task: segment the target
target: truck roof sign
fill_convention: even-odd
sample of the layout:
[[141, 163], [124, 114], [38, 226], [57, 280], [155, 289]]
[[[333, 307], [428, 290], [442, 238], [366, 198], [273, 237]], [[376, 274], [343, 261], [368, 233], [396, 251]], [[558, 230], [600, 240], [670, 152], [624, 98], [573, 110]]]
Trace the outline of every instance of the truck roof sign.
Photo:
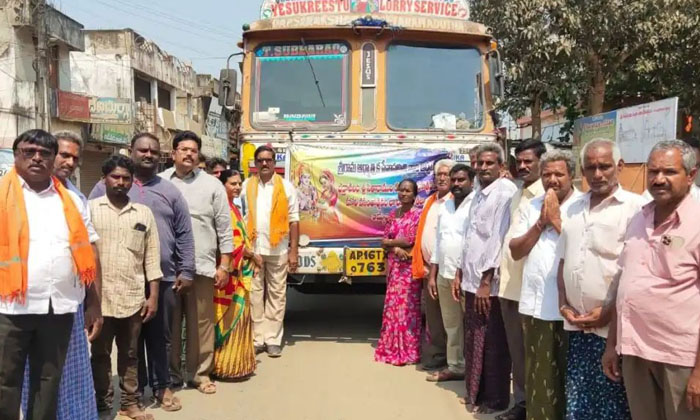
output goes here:
[[261, 11], [261, 20], [314, 15], [339, 14], [395, 14], [447, 18], [463, 20], [469, 20], [469, 6], [467, 0], [263, 0]]

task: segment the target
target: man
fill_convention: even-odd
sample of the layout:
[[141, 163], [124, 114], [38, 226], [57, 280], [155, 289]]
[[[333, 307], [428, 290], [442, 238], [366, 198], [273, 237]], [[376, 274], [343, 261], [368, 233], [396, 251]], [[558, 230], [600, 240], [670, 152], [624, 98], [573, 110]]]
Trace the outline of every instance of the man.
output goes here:
[[518, 310], [522, 281], [523, 261], [515, 261], [512, 256], [508, 245], [519, 223], [522, 214], [529, 206], [532, 200], [545, 192], [540, 176], [540, 160], [546, 149], [543, 143], [534, 139], [528, 139], [518, 144], [515, 149], [516, 174], [522, 185], [515, 194], [511, 203], [510, 212], [511, 225], [505, 237], [500, 268], [499, 301], [506, 332], [507, 341], [512, 363], [512, 374], [514, 406], [508, 411], [496, 417], [497, 420], [525, 420], [526, 416], [525, 391], [525, 351], [522, 328], [522, 320]]
[[568, 151], [554, 150], [544, 154], [540, 162], [541, 178], [547, 194], [533, 200], [523, 214], [509, 246], [513, 257], [516, 261], [526, 258], [524, 262], [519, 310], [523, 317], [525, 353], [525, 379], [527, 419], [540, 419], [563, 420], [565, 412], [564, 390], [566, 362], [566, 336], [558, 306], [556, 250], [562, 224], [567, 221], [569, 207], [580, 194], [573, 187], [575, 164], [572, 154]]
[[502, 242], [510, 223], [510, 204], [517, 187], [509, 180], [499, 177], [504, 165], [504, 151], [498, 144], [490, 143], [479, 146], [477, 150], [477, 173], [480, 186], [473, 199], [462, 243], [463, 253], [452, 287], [453, 299], [460, 302], [460, 293], [465, 292], [464, 341], [466, 394], [465, 401], [469, 412], [490, 413], [508, 408], [510, 397], [509, 383], [510, 375], [510, 360], [498, 297], [499, 283], [498, 279]]
[[465, 366], [464, 357], [464, 339], [463, 312], [461, 302], [452, 299], [451, 287], [461, 258], [462, 248], [462, 240], [473, 197], [472, 188], [475, 172], [471, 167], [461, 164], [456, 164], [450, 171], [450, 181], [452, 197], [442, 206], [438, 217], [437, 238], [434, 250], [431, 257], [431, 266], [429, 277], [428, 288], [430, 299], [438, 301], [443, 324], [447, 337], [446, 342], [447, 368], [433, 373], [428, 376], [427, 381], [438, 382], [464, 379]]
[[206, 172], [217, 178], [218, 178], [223, 171], [227, 169], [227, 165], [226, 161], [222, 159], [217, 157], [213, 157], [206, 161]]
[[283, 334], [283, 324], [286, 302], [286, 277], [288, 272], [295, 272], [298, 266], [299, 214], [299, 205], [296, 191], [292, 185], [274, 172], [275, 164], [275, 152], [270, 146], [261, 146], [253, 153], [257, 172], [243, 184], [242, 198], [248, 211], [247, 218], [247, 230], [254, 247], [254, 253], [262, 256], [263, 263], [253, 281], [251, 293], [251, 309], [253, 324], [254, 343], [256, 354], [266, 350], [269, 357], [280, 357]]
[[[216, 387], [209, 376], [213, 367], [214, 339], [214, 319], [213, 296], [215, 287], [222, 287], [228, 282], [233, 244], [230, 209], [225, 189], [218, 180], [197, 167], [201, 140], [193, 131], [183, 131], [174, 137], [172, 156], [176, 166], [161, 173], [161, 177], [173, 183], [181, 192], [188, 204], [195, 246], [195, 264], [196, 272], [192, 291], [177, 298], [173, 314], [173, 335], [170, 358], [170, 371], [172, 380], [175, 386], [181, 386], [184, 378], [181, 369], [182, 342], [180, 333], [183, 315], [185, 317], [187, 346], [186, 357], [187, 372], [194, 377], [188, 384], [205, 394], [212, 394], [216, 392]], [[220, 262], [217, 267], [217, 249], [220, 254]]]
[[[134, 168], [130, 158], [119, 155], [108, 158], [104, 163], [102, 170], [107, 195], [90, 201], [94, 224], [100, 238], [97, 245], [102, 265], [102, 311], [104, 318], [103, 332], [92, 342], [92, 363], [98, 411], [111, 411], [113, 395], [111, 375], [111, 353], [115, 340], [118, 353], [117, 362], [121, 394], [121, 412], [128, 417], [141, 419], [147, 417], [138, 404], [138, 344], [142, 324], [152, 319], [157, 310], [159, 282], [162, 277], [160, 269], [160, 255], [157, 229], [152, 212], [145, 206], [130, 202], [128, 192], [131, 187]], [[145, 298], [144, 281], [149, 282], [150, 296]]]
[[[161, 407], [167, 411], [178, 411], [181, 407], [181, 401], [173, 395], [169, 367], [172, 337], [173, 314], [177, 299], [182, 298], [190, 288], [195, 275], [194, 242], [188, 206], [180, 191], [169, 181], [157, 176], [158, 163], [160, 159], [160, 144], [158, 138], [149, 133], [138, 133], [131, 140], [131, 158], [134, 164], [134, 180], [128, 195], [131, 202], [144, 205], [153, 212], [158, 232], [160, 252], [160, 265], [163, 277], [159, 285], [158, 302], [158, 310], [154, 318], [142, 326], [139, 348], [139, 390], [142, 395], [146, 385], [150, 384], [155, 398]], [[99, 198], [105, 194], [105, 182], [99, 182], [90, 194], [90, 199]], [[149, 298], [150, 287], [146, 285], [146, 293]], [[180, 336], [180, 328], [174, 333]], [[196, 329], [196, 324], [190, 328]]]
[[449, 159], [444, 159], [437, 162], [434, 167], [434, 183], [437, 190], [425, 202], [420, 218], [416, 236], [416, 244], [420, 243], [420, 246], [414, 246], [412, 252], [412, 275], [415, 280], [424, 281], [423, 296], [424, 308], [426, 319], [427, 337], [422, 350], [422, 365], [425, 370], [434, 370], [441, 369], [446, 366], [446, 335], [442, 319], [439, 300], [431, 298], [428, 289], [428, 281], [431, 257], [437, 240], [437, 221], [440, 209], [451, 196], [450, 189], [450, 170], [457, 163]]
[[29, 130], [16, 138], [13, 144], [14, 166], [0, 181], [0, 292], [0, 341], [2, 348], [0, 365], [0, 418], [13, 419], [19, 416], [25, 361], [29, 361], [29, 379], [28, 402], [25, 419], [30, 420], [53, 420], [57, 418], [58, 393], [75, 314], [85, 296], [85, 288], [90, 286], [97, 275], [96, 255], [92, 245], [98, 238], [92, 227], [88, 213], [79, 197], [52, 176], [58, 145], [54, 136], [42, 130]]
[[[647, 185], [654, 200], [632, 218], [625, 236], [625, 245], [619, 260], [619, 270], [613, 282], [606, 307], [610, 306], [613, 317], [602, 361], [605, 374], [614, 381], [624, 380], [632, 417], [636, 420], [687, 420], [700, 418], [700, 359], [698, 353], [700, 314], [700, 224], [697, 220], [700, 210], [700, 204], [688, 196], [697, 173], [695, 152], [686, 144], [678, 140], [658, 142], [651, 150], [647, 164]], [[618, 354], [622, 356], [622, 373], [619, 364]]]
[[230, 149], [229, 154], [229, 168], [233, 170], [239, 170], [240, 162], [240, 151], [237, 149]]
[[[696, 168], [700, 170], [700, 141], [696, 138], [691, 138], [684, 140], [692, 149], [695, 153], [696, 157]], [[697, 201], [700, 202], [700, 187], [697, 185], [700, 185], [700, 176], [696, 176], [694, 182], [690, 188], [690, 196]], [[648, 189], [644, 191], [643, 196], [648, 202], [653, 200], [652, 196]]]
[[603, 139], [594, 139], [585, 144], [581, 153], [582, 172], [591, 190], [570, 205], [558, 244], [557, 256], [561, 258], [558, 264], [558, 302], [560, 314], [564, 319], [564, 329], [570, 332], [566, 376], [566, 418], [575, 420], [620, 419], [630, 419], [629, 409], [622, 384], [612, 382], [604, 376], [600, 363], [605, 347], [608, 320], [600, 317], [602, 306], [608, 291], [609, 281], [617, 272], [617, 260], [623, 247], [624, 236], [631, 218], [642, 208], [644, 200], [641, 196], [624, 190], [619, 186], [618, 175], [624, 166], [618, 146], [614, 142]]
[[[101, 305], [99, 293], [101, 292], [100, 279], [96, 278], [92, 285], [86, 291], [85, 305], [82, 302], [75, 314], [70, 341], [67, 351], [58, 397], [57, 420], [92, 420], [98, 415], [94, 396], [94, 389], [88, 344], [88, 340], [92, 341], [98, 334], [102, 325]], [[73, 192], [78, 196], [85, 207], [89, 218], [89, 208], [85, 196], [73, 185], [69, 179], [78, 167], [82, 150], [82, 139], [74, 133], [67, 131], [55, 133], [58, 145], [58, 151], [54, 163], [54, 176], [69, 190]], [[27, 365], [25, 372], [22, 400], [23, 413], [27, 412], [29, 386], [29, 369]], [[94, 231], [94, 227], [90, 223], [87, 230]], [[95, 260], [98, 265], [100, 260]], [[84, 334], [87, 329], [88, 335]]]

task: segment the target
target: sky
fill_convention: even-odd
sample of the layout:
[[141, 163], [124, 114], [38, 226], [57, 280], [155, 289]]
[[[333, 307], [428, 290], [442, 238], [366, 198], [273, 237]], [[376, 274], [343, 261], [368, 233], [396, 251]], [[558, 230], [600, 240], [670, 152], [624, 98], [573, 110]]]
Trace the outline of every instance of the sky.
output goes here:
[[230, 54], [241, 51], [236, 44], [242, 37], [242, 25], [258, 19], [261, 0], [151, 0], [147, 2], [142, 0], [51, 0], [47, 1], [63, 13], [84, 25], [85, 29], [115, 29], [130, 28], [157, 44], [161, 49], [185, 62], [189, 62], [198, 74], [211, 74], [218, 79], [220, 69], [225, 67], [226, 59]]

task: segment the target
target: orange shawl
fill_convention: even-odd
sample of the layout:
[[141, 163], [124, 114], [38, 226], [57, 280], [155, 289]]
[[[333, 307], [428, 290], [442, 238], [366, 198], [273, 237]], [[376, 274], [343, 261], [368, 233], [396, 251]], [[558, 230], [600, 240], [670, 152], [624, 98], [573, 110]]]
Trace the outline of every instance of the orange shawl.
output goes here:
[[[288, 203], [282, 179], [278, 174], [274, 174], [272, 178], [273, 186], [272, 210], [270, 216], [270, 245], [274, 248], [289, 234], [289, 224]], [[248, 211], [247, 230], [252, 243], [257, 239], [257, 223], [256, 218], [258, 185], [259, 181], [259, 177], [255, 175], [248, 180], [246, 191], [246, 198], [248, 206]]]
[[[28, 271], [27, 267], [29, 248], [29, 226], [21, 183], [16, 170], [12, 169], [7, 175], [0, 179], [0, 300], [11, 302], [15, 300], [25, 303], [28, 281]], [[54, 177], [53, 184], [63, 204], [63, 208], [69, 232], [69, 241], [75, 269], [83, 285], [90, 285], [96, 276], [96, 267], [95, 258], [88, 234], [81, 215], [64, 185]]]
[[416, 236], [415, 245], [412, 251], [412, 275], [414, 279], [419, 280], [425, 278], [425, 269], [421, 246], [422, 242], [422, 237], [428, 213], [430, 209], [437, 199], [437, 193], [433, 193], [425, 202], [423, 211], [420, 217]]

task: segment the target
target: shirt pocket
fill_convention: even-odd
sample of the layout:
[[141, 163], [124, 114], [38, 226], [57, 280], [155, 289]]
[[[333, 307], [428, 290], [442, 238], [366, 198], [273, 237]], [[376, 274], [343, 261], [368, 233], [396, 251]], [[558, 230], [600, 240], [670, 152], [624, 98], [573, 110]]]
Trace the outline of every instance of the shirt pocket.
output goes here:
[[138, 256], [144, 255], [145, 233], [147, 232], [134, 229], [132, 229], [128, 236], [126, 245], [128, 250], [129, 250]]
[[675, 249], [672, 245], [666, 245], [660, 241], [651, 244], [651, 261], [649, 261], [649, 269], [652, 274], [658, 277], [674, 281], [679, 281], [688, 278], [688, 267], [692, 269], [692, 265], [685, 264], [684, 254], [686, 254], [685, 248], [681, 246]]
[[597, 254], [608, 259], [614, 259], [621, 253], [623, 246], [624, 232], [620, 232], [617, 225], [596, 224], [589, 227], [587, 234], [590, 236], [592, 250]]

